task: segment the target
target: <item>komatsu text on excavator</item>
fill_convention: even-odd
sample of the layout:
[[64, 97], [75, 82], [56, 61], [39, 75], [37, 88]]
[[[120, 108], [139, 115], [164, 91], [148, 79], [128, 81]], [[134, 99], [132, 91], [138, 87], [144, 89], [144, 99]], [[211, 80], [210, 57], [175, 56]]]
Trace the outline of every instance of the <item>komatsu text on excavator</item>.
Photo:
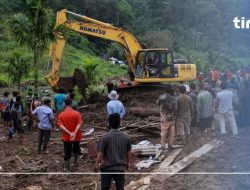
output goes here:
[[[129, 67], [130, 79], [135, 81], [137, 83], [146, 83], [155, 84], [171, 82], [178, 82], [194, 80], [196, 77], [196, 68], [194, 64], [182, 63], [174, 63], [173, 58], [173, 54], [168, 48], [148, 49], [143, 49], [137, 39], [128, 31], [118, 27], [81, 15], [71, 12], [65, 9], [57, 12], [56, 26], [62, 25], [70, 30], [84, 34], [113, 41], [119, 43], [124, 49], [128, 64]], [[51, 87], [54, 89], [58, 87], [59, 77], [59, 68], [65, 43], [65, 39], [62, 34], [58, 33], [56, 35], [57, 40], [52, 45], [50, 53], [52, 64], [52, 69], [45, 77]], [[78, 17], [81, 21], [71, 20], [67, 18], [68, 14]], [[68, 82], [75, 82], [71, 78]]]

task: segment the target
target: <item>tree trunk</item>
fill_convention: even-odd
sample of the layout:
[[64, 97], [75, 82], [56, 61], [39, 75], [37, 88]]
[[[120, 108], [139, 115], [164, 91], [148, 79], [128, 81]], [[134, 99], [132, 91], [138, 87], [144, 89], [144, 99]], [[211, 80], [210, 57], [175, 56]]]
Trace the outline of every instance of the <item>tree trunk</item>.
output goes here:
[[38, 93], [38, 67], [39, 55], [39, 51], [37, 46], [36, 45], [34, 52], [34, 64], [35, 70], [34, 74], [35, 86], [35, 92]]

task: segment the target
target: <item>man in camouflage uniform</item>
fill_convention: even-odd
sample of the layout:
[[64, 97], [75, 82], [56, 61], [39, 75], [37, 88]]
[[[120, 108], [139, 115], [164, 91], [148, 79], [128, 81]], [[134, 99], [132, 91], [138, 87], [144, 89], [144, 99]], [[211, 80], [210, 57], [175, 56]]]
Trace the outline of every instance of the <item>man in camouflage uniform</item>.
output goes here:
[[169, 85], [165, 85], [165, 93], [159, 97], [157, 101], [157, 105], [160, 111], [161, 131], [161, 148], [164, 149], [165, 149], [166, 142], [166, 138], [167, 132], [169, 129], [168, 148], [171, 150], [174, 142], [175, 124], [175, 115], [177, 108], [177, 104], [176, 99], [174, 95], [174, 90], [171, 85], [167, 84]]

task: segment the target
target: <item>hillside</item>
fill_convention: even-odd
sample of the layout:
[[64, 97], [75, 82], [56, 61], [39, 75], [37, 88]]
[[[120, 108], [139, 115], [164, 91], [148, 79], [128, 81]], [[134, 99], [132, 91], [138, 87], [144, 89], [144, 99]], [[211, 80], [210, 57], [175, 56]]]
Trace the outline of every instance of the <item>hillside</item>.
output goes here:
[[[246, 17], [250, 16], [248, 11], [249, 3], [247, 0], [223, 0], [219, 1], [213, 0], [194, 1], [190, 0], [139, 0], [135, 1], [129, 0], [123, 0], [69, 1], [63, 0], [51, 1], [45, 0], [45, 6], [53, 10], [55, 19], [56, 11], [65, 8], [71, 11], [97, 19], [127, 29], [135, 35], [142, 44], [149, 48], [166, 47], [180, 53], [186, 57], [188, 61], [196, 64], [199, 71], [207, 72], [211, 66], [215, 66], [221, 69], [237, 69], [242, 65], [246, 65], [250, 59], [250, 54], [248, 50], [250, 46], [250, 38], [246, 30], [238, 30], [234, 29], [232, 21], [235, 16], [241, 15]], [[78, 34], [72, 34], [68, 41], [69, 46], [65, 49], [62, 67], [60, 74], [69, 73], [68, 70], [80, 66], [85, 60], [99, 61], [98, 57], [103, 54], [125, 60], [123, 50], [119, 46], [104, 40], [86, 36], [84, 37]], [[8, 59], [13, 51], [18, 51], [25, 55], [31, 55], [31, 51], [17, 44], [12, 37], [10, 31], [11, 25], [7, 22], [15, 13], [22, 12], [23, 9], [19, 2], [12, 0], [2, 0], [0, 3], [0, 9], [2, 13], [0, 17], [2, 21], [0, 25], [0, 66], [6, 68], [8, 64]], [[40, 78], [41, 80], [47, 63], [47, 52], [45, 52], [40, 65]], [[8, 81], [8, 77], [4, 69], [2, 68], [0, 80], [4, 81]], [[117, 68], [119, 72], [110, 73], [110, 75], [125, 74], [124, 70]], [[28, 80], [32, 75], [32, 70], [30, 76], [26, 77]], [[114, 68], [106, 70], [112, 72]]]
[[[127, 67], [120, 67], [116, 65], [112, 65], [111, 63], [101, 59], [99, 56], [94, 54], [91, 49], [86, 46], [88, 45], [83, 42], [80, 44], [84, 47], [80, 49], [68, 44], [67, 43], [63, 53], [62, 62], [60, 66], [60, 71], [59, 76], [71, 76], [76, 68], [84, 69], [84, 62], [93, 63], [97, 63], [98, 65], [96, 72], [98, 76], [96, 80], [102, 80], [109, 77], [121, 76], [127, 73]], [[9, 58], [13, 52], [21, 52], [22, 55], [31, 57], [32, 55], [31, 50], [24, 46], [19, 45], [12, 39], [7, 21], [0, 24], [1, 33], [0, 36], [0, 65], [2, 69], [0, 71], [1, 75], [0, 76], [0, 83], [10, 83], [8, 73], [5, 71], [8, 70]], [[39, 80], [44, 81], [44, 76], [47, 70], [47, 66], [49, 58], [48, 55], [48, 50], [42, 56], [39, 68]], [[31, 69], [30, 74], [23, 79], [25, 81], [29, 80], [33, 80], [33, 69]]]

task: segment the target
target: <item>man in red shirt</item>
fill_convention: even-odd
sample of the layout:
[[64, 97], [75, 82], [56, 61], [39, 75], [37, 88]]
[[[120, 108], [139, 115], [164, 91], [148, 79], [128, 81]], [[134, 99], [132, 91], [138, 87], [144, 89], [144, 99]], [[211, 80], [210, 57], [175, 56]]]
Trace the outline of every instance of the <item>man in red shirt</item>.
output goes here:
[[70, 171], [70, 162], [71, 154], [73, 151], [74, 155], [74, 165], [76, 166], [77, 164], [80, 151], [80, 143], [82, 136], [81, 130], [80, 129], [82, 125], [82, 118], [79, 112], [74, 110], [73, 111], [72, 105], [71, 107], [72, 102], [70, 99], [66, 99], [65, 102], [65, 107], [63, 111], [59, 114], [58, 119], [58, 125], [62, 130], [62, 137], [64, 145], [64, 151], [65, 169], [66, 171]]
[[211, 73], [212, 83], [212, 87], [215, 88], [219, 78], [219, 72], [214, 68], [216, 67], [213, 67]]

